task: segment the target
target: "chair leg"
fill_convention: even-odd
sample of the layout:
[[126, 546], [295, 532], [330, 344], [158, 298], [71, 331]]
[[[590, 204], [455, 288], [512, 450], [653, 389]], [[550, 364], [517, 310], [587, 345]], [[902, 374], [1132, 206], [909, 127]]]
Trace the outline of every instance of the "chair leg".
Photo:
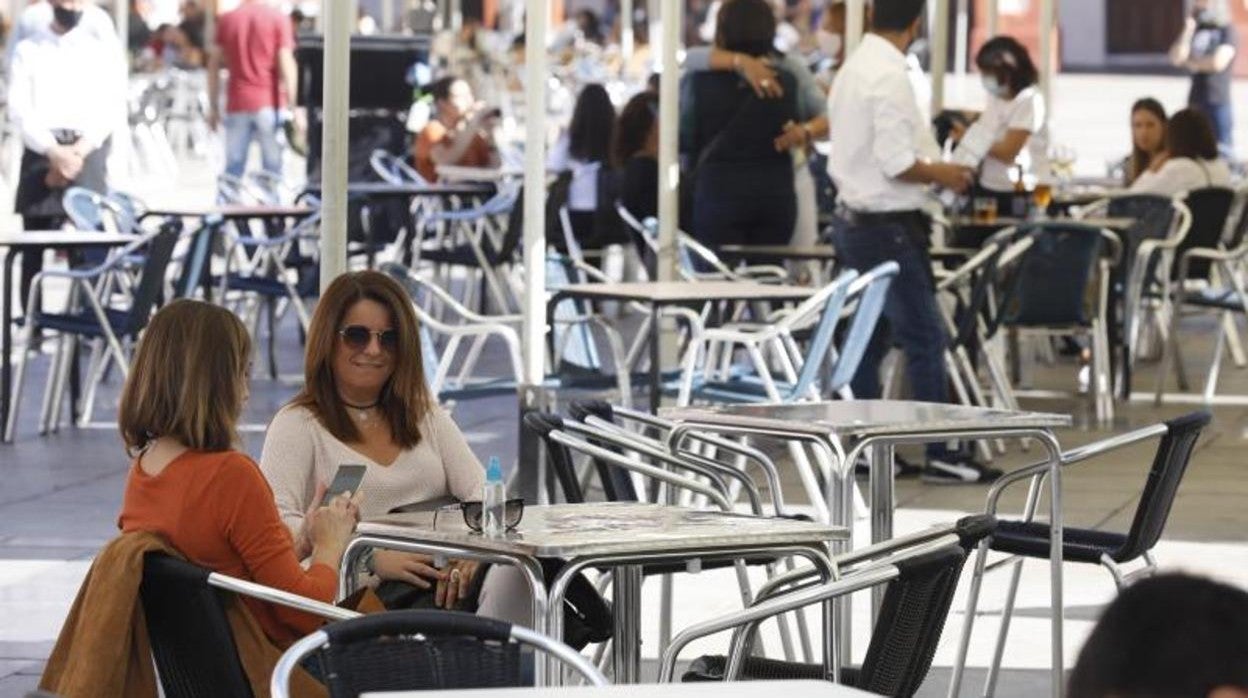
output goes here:
[[1216, 388], [1224, 353], [1229, 340], [1225, 325], [1219, 327], [1215, 341], [1214, 352], [1206, 378], [1203, 395], [1206, 405], [1212, 403], [1216, 393]]
[[985, 572], [987, 555], [991, 541], [986, 539], [980, 542], [976, 555], [976, 559], [967, 599], [967, 603], [963, 625], [957, 653], [952, 669], [948, 698], [958, 698], [965, 669], [983, 578]]
[[87, 386], [79, 408], [79, 426], [85, 426], [89, 424], [93, 416], [94, 405], [98, 386], [104, 375], [104, 369], [109, 362], [109, 356], [105, 353], [103, 339], [97, 339], [92, 342], [91, 356], [88, 364], [87, 379]]
[[49, 376], [51, 408], [45, 433], [58, 433], [61, 423], [61, 417], [63, 410], [63, 401], [69, 376], [76, 358], [76, 346], [77, 338], [63, 334], [57, 351], [62, 354], [56, 374]]
[[1002, 661], [1011, 620], [1015, 604], [1023, 566], [1025, 559], [1020, 557], [1015, 561], [1010, 584], [1006, 599], [994, 654], [985, 683], [983, 695], [988, 698], [994, 695]]
[[[969, 393], [958, 365], [950, 351], [946, 350], [944, 356], [948, 378], [953, 387], [958, 399], [963, 405], [972, 406], [977, 404]], [[976, 440], [974, 444], [980, 454], [980, 458], [986, 463], [990, 463], [994, 457], [990, 443], [985, 440]]]
[[31, 358], [34, 343], [39, 331], [33, 323], [27, 322], [26, 333], [20, 354], [19, 361], [14, 368], [14, 373], [8, 418], [4, 428], [5, 441], [10, 443], [13, 439], [21, 400], [22, 392], [27, 365]]

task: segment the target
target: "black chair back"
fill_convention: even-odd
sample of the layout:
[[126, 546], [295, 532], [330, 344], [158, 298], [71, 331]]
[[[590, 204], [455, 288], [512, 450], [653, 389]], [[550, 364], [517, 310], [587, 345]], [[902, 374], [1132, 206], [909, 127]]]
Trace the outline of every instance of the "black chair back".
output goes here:
[[1088, 293], [1095, 287], [1097, 265], [1105, 243], [1098, 228], [1073, 223], [1046, 223], [1027, 230], [1034, 243], [1024, 255], [1007, 286], [1001, 305], [1000, 323], [1009, 326], [1038, 327], [1089, 326], [1094, 317]]
[[362, 693], [387, 691], [519, 687], [523, 685], [520, 644], [510, 641], [511, 626], [507, 623], [462, 612], [430, 610], [404, 610], [364, 616], [327, 625], [322, 630], [329, 639], [319, 653], [324, 681], [332, 698], [354, 698]]
[[[593, 462], [600, 479], [604, 494], [608, 501], [640, 501], [628, 471], [614, 464], [595, 458]], [[569, 413], [572, 418], [583, 423], [591, 415], [608, 422], [615, 422], [614, 411], [611, 404], [604, 400], [575, 400], [569, 406]], [[606, 448], [619, 453], [619, 449], [611, 444], [602, 444]]]
[[[566, 502], [572, 504], [585, 503], [584, 492], [577, 477], [570, 451], [566, 446], [555, 441], [550, 436], [551, 432], [564, 428], [561, 416], [542, 412], [527, 412], [523, 418], [524, 426], [541, 439], [547, 453], [547, 458]], [[556, 492], [550, 492], [551, 499], [555, 499]]]
[[1116, 562], [1123, 562], [1135, 559], [1155, 546], [1162, 535], [1178, 489], [1200, 434], [1211, 421], [1211, 413], [1204, 411], [1197, 411], [1165, 422], [1168, 431], [1161, 439], [1125, 543], [1112, 555]]
[[859, 688], [875, 694], [905, 697], [914, 695], [927, 676], [946, 621], [961, 572], [968, 555], [985, 538], [994, 532], [996, 523], [994, 517], [979, 515], [962, 518], [955, 527], [960, 543], [895, 562], [901, 574], [888, 585], [864, 660], [854, 684]]
[[[1176, 258], [1181, 257], [1182, 253], [1194, 248], [1217, 248], [1222, 241], [1233, 206], [1235, 195], [1231, 189], [1219, 187], [1210, 187], [1194, 190], [1188, 193], [1185, 202], [1191, 211], [1192, 219], [1190, 230], [1178, 248]], [[1210, 267], [1208, 260], [1193, 259], [1188, 269], [1188, 279], [1208, 279]], [[1178, 264], [1174, 272], [1177, 276]]]
[[236, 645], [225, 611], [225, 593], [208, 585], [209, 571], [193, 564], [161, 553], [149, 553], [145, 557], [140, 596], [153, 656], [164, 694], [168, 698], [251, 698], [252, 692], [236, 650]]
[[163, 224], [159, 233], [153, 237], [146, 247], [146, 257], [125, 323], [124, 334], [135, 334], [144, 328], [161, 299], [165, 287], [164, 281], [182, 225], [177, 221]]

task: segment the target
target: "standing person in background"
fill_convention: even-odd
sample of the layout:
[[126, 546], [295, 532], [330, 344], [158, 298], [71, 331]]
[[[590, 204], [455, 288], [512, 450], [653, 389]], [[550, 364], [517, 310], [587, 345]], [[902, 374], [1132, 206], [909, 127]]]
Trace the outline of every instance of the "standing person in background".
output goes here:
[[[833, 127], [829, 171], [839, 191], [840, 215], [845, 224], [835, 233], [834, 244], [843, 263], [863, 273], [886, 261], [896, 261], [901, 270], [886, 299], [885, 318], [873, 336], [852, 386], [855, 396], [862, 399], [880, 398], [880, 363], [895, 339], [905, 352], [908, 376], [914, 400], [948, 403], [948, 380], [943, 357], [948, 339], [937, 303], [929, 253], [930, 218], [926, 211], [929, 184], [962, 193], [970, 186], [971, 172], [965, 167], [938, 162], [939, 152], [927, 121], [923, 118], [908, 73], [906, 50], [919, 34], [923, 20], [924, 0], [875, 0], [871, 30], [841, 68], [829, 101], [828, 118]], [[924, 479], [932, 482], [958, 484], [989, 482], [1001, 472], [984, 468], [941, 444], [929, 444]]]
[[1151, 169], [1154, 163], [1158, 162], [1165, 152], [1167, 121], [1167, 116], [1164, 106], [1154, 98], [1142, 98], [1133, 105], [1131, 112], [1132, 151], [1126, 160], [1123, 167], [1125, 186], [1130, 187], [1143, 174]]
[[[251, 142], [259, 143], [263, 170], [281, 176], [283, 141], [280, 135], [283, 109], [293, 109], [297, 95], [297, 68], [293, 53], [294, 41], [289, 20], [268, 0], [243, 0], [238, 8], [221, 16], [216, 31], [216, 44], [208, 54], [209, 125], [214, 131], [223, 122], [218, 102], [221, 67], [228, 72], [225, 126], [226, 173], [238, 177], [244, 174]], [[306, 125], [301, 111], [292, 112], [297, 133], [305, 133]]]
[[[6, 64], [10, 71], [16, 46], [24, 39], [50, 32], [53, 15], [51, 0], [39, 0], [28, 6], [17, 16], [11, 36], [7, 39], [6, 54]], [[82, 15], [76, 28], [80, 31], [92, 35], [97, 39], [104, 41], [117, 40], [117, 35], [112, 19], [107, 12], [97, 5], [89, 2], [82, 5]]]
[[1224, 0], [1193, 0], [1191, 14], [1185, 21], [1184, 30], [1170, 50], [1170, 58], [1173, 64], [1189, 71], [1192, 77], [1188, 105], [1206, 114], [1212, 122], [1222, 156], [1233, 161], [1233, 108], [1231, 100], [1232, 67], [1238, 48], [1237, 33], [1232, 23]]
[[[84, 0], [49, 0], [48, 26], [30, 32], [13, 51], [8, 98], [9, 115], [24, 145], [15, 199], [15, 211], [22, 216], [24, 230], [43, 230], [61, 227], [66, 220], [62, 200], [65, 191], [71, 184], [102, 193], [107, 191], [107, 165], [112, 131], [126, 119], [126, 90], [122, 49], [117, 35], [110, 30], [105, 40], [92, 28], [81, 26], [89, 4]], [[23, 255], [21, 297], [25, 303], [33, 277], [42, 267], [42, 252], [32, 250]]]

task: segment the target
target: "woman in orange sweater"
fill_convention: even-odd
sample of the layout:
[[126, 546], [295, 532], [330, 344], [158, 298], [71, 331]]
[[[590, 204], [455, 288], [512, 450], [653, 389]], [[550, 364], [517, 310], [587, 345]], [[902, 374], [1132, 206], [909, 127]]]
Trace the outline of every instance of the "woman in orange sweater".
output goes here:
[[[310, 567], [302, 569], [291, 536], [278, 514], [271, 489], [253, 460], [236, 449], [236, 424], [248, 394], [247, 377], [251, 343], [244, 325], [226, 309], [196, 301], [178, 300], [155, 314], [140, 344], [122, 396], [119, 423], [125, 445], [134, 460], [127, 483], [119, 524], [123, 532], [143, 531], [157, 533], [191, 561], [205, 568], [328, 603], [335, 601], [340, 560], [358, 519], [358, 509], [348, 492], [323, 507], [314, 504], [309, 527], [313, 550]], [[324, 621], [318, 617], [247, 598], [245, 602], [271, 641], [282, 647], [313, 631]]]

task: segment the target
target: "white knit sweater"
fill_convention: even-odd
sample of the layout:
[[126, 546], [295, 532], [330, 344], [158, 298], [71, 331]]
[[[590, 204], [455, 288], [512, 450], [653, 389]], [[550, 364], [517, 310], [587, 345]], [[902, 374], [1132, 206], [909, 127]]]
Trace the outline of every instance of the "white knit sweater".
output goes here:
[[330, 484], [339, 465], [360, 464], [368, 467], [359, 488], [362, 493], [361, 518], [366, 519], [384, 515], [395, 507], [450, 496], [463, 500], [480, 500], [485, 477], [484, 469], [470, 449], [458, 427], [443, 409], [435, 406], [420, 424], [421, 441], [416, 447], [403, 451], [391, 465], [381, 465], [350, 448], [332, 435], [307, 408], [288, 406], [279, 411], [269, 426], [259, 465], [272, 488], [282, 521], [297, 535], [319, 482]]

